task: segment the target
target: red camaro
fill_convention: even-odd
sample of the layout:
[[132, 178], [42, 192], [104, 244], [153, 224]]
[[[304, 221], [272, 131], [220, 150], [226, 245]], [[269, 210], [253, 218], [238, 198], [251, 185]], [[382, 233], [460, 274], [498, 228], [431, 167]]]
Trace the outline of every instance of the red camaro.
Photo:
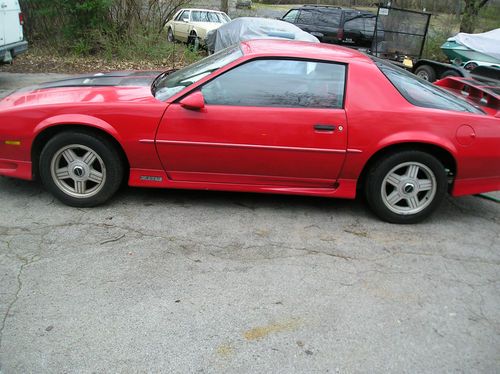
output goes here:
[[374, 212], [385, 221], [400, 223], [416, 222], [431, 214], [448, 191], [454, 196], [500, 190], [500, 117], [498, 92], [464, 79], [452, 78], [440, 83], [445, 89], [427, 83], [392, 65], [345, 48], [305, 42], [254, 40], [229, 48], [178, 71], [156, 72], [121, 72], [73, 78], [18, 90], [0, 101], [0, 175], [26, 179], [39, 178], [58, 199], [72, 206], [87, 207], [103, 203], [113, 195], [126, 177], [130, 186], [241, 191], [353, 198], [362, 191]]

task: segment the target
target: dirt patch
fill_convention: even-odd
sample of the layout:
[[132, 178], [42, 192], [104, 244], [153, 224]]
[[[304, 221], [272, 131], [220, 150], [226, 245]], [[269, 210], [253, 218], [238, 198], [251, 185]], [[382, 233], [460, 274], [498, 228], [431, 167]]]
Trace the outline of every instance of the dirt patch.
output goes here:
[[168, 58], [153, 61], [132, 59], [128, 60], [118, 60], [95, 56], [87, 56], [83, 57], [77, 56], [60, 56], [52, 54], [44, 53], [37, 49], [32, 49], [27, 52], [15, 58], [12, 64], [6, 64], [0, 65], [0, 71], [15, 73], [57, 73], [70, 74], [92, 72], [112, 71], [123, 70], [167, 70], [175, 67], [178, 68], [187, 65], [189, 62], [181, 55], [174, 59]]

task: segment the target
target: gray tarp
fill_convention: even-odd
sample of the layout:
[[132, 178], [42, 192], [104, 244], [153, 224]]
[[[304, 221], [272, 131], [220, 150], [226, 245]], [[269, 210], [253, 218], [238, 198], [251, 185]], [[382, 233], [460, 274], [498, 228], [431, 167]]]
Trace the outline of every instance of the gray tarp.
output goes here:
[[255, 39], [283, 39], [314, 42], [318, 43], [319, 41], [316, 37], [302, 30], [296, 26], [287, 22], [271, 19], [252, 17], [241, 17], [233, 20], [208, 33], [207, 38], [207, 46], [209, 51], [216, 52], [229, 46], [246, 40]]
[[470, 49], [490, 56], [500, 60], [500, 28], [487, 32], [475, 34], [459, 33], [455, 36], [447, 40], [449, 41], [454, 41]]

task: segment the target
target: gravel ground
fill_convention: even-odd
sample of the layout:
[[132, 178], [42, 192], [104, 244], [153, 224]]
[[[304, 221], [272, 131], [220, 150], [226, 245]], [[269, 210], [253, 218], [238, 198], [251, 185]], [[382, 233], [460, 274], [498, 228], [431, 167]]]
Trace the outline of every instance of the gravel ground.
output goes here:
[[[125, 188], [107, 205], [91, 209], [69, 208], [54, 200], [39, 184], [0, 177], [0, 373], [202, 372], [351, 373], [451, 372], [484, 373], [500, 372], [500, 204], [476, 197], [448, 198], [434, 217], [421, 224], [406, 227], [378, 222], [359, 201], [247, 194]], [[52, 75], [16, 75], [0, 73], [0, 91], [57, 77]]]

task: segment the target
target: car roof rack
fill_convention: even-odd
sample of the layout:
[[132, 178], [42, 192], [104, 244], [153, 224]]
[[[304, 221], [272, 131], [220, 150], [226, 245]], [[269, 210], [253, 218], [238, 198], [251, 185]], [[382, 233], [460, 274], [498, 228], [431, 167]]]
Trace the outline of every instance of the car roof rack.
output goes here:
[[312, 7], [323, 8], [340, 9], [345, 9], [339, 6], [329, 5], [311, 4], [305, 4], [301, 6], [304, 7]]

